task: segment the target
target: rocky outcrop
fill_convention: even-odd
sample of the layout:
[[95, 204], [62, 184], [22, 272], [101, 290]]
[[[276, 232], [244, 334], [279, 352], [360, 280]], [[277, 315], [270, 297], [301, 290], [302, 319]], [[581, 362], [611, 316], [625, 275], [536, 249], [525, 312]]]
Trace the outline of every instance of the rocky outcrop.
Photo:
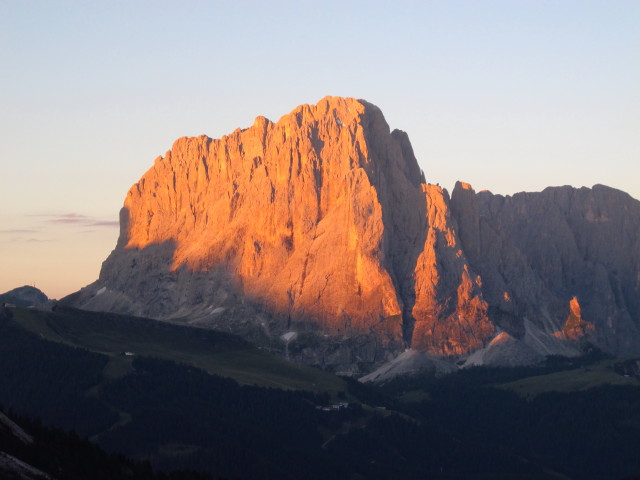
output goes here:
[[566, 338], [574, 341], [578, 341], [586, 338], [595, 332], [595, 326], [590, 322], [582, 318], [580, 305], [578, 299], [574, 296], [570, 302], [570, 312], [562, 330], [562, 335]]
[[640, 202], [621, 191], [599, 185], [592, 188], [552, 187], [538, 193], [522, 193], [506, 197], [485, 192], [476, 193], [467, 185], [458, 183], [452, 195], [452, 212], [458, 223], [461, 245], [473, 269], [482, 277], [484, 298], [488, 301], [490, 317], [499, 328], [522, 340], [526, 336], [525, 319], [537, 333], [530, 345], [536, 345], [543, 336], [550, 353], [567, 354], [567, 344], [561, 341], [554, 346], [553, 337], [576, 342], [586, 340], [613, 354], [637, 353], [640, 349]]
[[[252, 126], [215, 140], [205, 136], [179, 139], [128, 192], [121, 214], [121, 233], [115, 249], [104, 263], [98, 280], [65, 300], [81, 308], [129, 313], [231, 331], [298, 361], [356, 373], [362, 365], [389, 361], [407, 348], [432, 357], [459, 357], [490, 349], [475, 359], [497, 359], [505, 365], [551, 354], [577, 354], [586, 340], [616, 352], [638, 350], [639, 203], [622, 193], [596, 185], [593, 190], [565, 187], [509, 197], [474, 192], [469, 184], [458, 183], [450, 199], [446, 191], [425, 181], [405, 132], [391, 131], [378, 107], [357, 99], [327, 97], [315, 105], [302, 105], [275, 123], [258, 116]], [[575, 316], [574, 296], [583, 312]]]
[[388, 362], [366, 375], [359, 378], [359, 382], [383, 384], [400, 376], [409, 376], [423, 374], [430, 374], [434, 376], [440, 376], [458, 371], [457, 365], [426, 353], [422, 353], [412, 349], [407, 349], [392, 360]]
[[505, 332], [501, 332], [485, 347], [475, 351], [465, 360], [463, 367], [468, 367], [486, 365], [509, 367], [528, 365], [534, 364], [544, 359], [544, 355], [540, 351], [523, 339], [519, 340]]
[[430, 185], [422, 185], [426, 203], [426, 238], [415, 269], [415, 283], [416, 300], [412, 310], [415, 326], [412, 337], [412, 345], [416, 350], [444, 356], [465, 354], [482, 347], [486, 341], [492, 337], [494, 328], [487, 315], [487, 303], [483, 299], [481, 278], [470, 269], [456, 232], [456, 222], [451, 217], [447, 192], [438, 186]]

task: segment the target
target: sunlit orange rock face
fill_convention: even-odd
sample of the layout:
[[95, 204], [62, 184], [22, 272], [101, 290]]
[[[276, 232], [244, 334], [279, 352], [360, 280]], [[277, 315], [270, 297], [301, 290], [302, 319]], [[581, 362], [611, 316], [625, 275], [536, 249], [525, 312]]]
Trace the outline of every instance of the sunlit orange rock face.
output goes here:
[[[478, 351], [476, 359], [514, 356], [495, 360], [507, 365], [552, 354], [578, 354], [584, 339], [612, 353], [640, 352], [640, 203], [622, 192], [598, 185], [592, 189], [563, 187], [505, 197], [475, 190], [468, 183], [458, 182], [451, 196], [441, 187], [425, 182], [406, 133], [389, 128], [380, 110], [366, 101], [328, 96], [315, 105], [301, 105], [275, 123], [258, 116], [252, 126], [215, 140], [205, 136], [179, 139], [128, 192], [121, 214], [121, 234], [115, 249], [103, 265], [99, 280], [69, 297], [68, 302], [80, 308], [128, 313], [234, 332], [270, 350], [285, 350], [296, 361], [325, 366], [349, 366], [388, 361], [408, 347], [442, 357], [459, 357]], [[509, 338], [509, 348], [491, 350], [493, 338]]]
[[367, 102], [346, 98], [327, 97], [314, 106], [302, 105], [275, 123], [259, 116], [252, 126], [216, 140], [204, 136], [178, 139], [164, 157], [157, 158], [152, 168], [131, 188], [125, 200], [119, 244], [104, 265], [95, 289], [107, 287], [100, 295], [87, 286], [81, 305], [86, 308], [101, 308], [171, 319], [184, 319], [245, 334], [255, 327], [268, 337], [275, 338], [290, 329], [313, 331], [322, 336], [358, 339], [357, 352], [341, 362], [380, 360], [409, 346], [440, 355], [463, 354], [481, 346], [494, 333], [481, 292], [481, 280], [466, 264], [449, 211], [448, 196], [441, 188], [425, 183], [405, 132], [390, 130], [380, 110]]
[[379, 134], [366, 131], [365, 122], [372, 128], [385, 128], [379, 109], [353, 100], [327, 97], [316, 106], [301, 106], [275, 124], [259, 116], [253, 126], [217, 140], [204, 137], [178, 139], [164, 158], [158, 158], [154, 165], [130, 191], [124, 203], [130, 218], [126, 248], [143, 248], [151, 244], [171, 241], [175, 244], [172, 271], [185, 264], [191, 271], [205, 271], [224, 265], [241, 287], [246, 298], [280, 314], [321, 325], [326, 333], [335, 334], [368, 330], [372, 325], [402, 313], [401, 305], [385, 263], [383, 211], [377, 191], [370, 178], [383, 170], [377, 155], [386, 154], [392, 161], [405, 162], [400, 145], [385, 131], [387, 152], [371, 151], [366, 135]]
[[570, 311], [562, 331], [565, 337], [574, 341], [580, 340], [589, 334], [595, 331], [595, 328], [593, 324], [582, 318], [580, 305], [577, 297], [574, 296], [570, 301], [569, 308], [570, 306]]
[[487, 304], [483, 299], [481, 291], [481, 278], [470, 270], [455, 231], [455, 221], [451, 218], [447, 195], [439, 186], [422, 185], [425, 196], [427, 217], [427, 231], [424, 247], [418, 259], [415, 272], [416, 284], [416, 300], [412, 313], [416, 321], [412, 339], [412, 346], [419, 350], [441, 355], [460, 355], [482, 347], [485, 341], [493, 335], [494, 328], [487, 315]]

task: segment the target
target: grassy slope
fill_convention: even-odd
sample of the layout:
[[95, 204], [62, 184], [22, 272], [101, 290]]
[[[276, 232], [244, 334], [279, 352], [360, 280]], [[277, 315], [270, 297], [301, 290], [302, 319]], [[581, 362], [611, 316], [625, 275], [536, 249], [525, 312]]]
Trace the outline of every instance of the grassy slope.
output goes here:
[[[130, 373], [132, 357], [123, 356], [125, 352], [160, 358], [201, 368], [209, 373], [232, 378], [242, 384], [288, 389], [294, 389], [334, 393], [346, 390], [345, 382], [336, 376], [314, 368], [289, 363], [254, 347], [238, 337], [221, 332], [180, 326], [143, 318], [107, 313], [83, 311], [59, 306], [54, 313], [18, 308], [14, 310], [14, 320], [25, 329], [40, 335], [46, 339], [108, 355], [111, 359], [104, 372], [107, 377], [116, 378]], [[502, 388], [510, 389], [527, 398], [549, 391], [567, 392], [583, 390], [602, 385], [631, 385], [640, 386], [640, 380], [622, 376], [613, 371], [612, 366], [617, 360], [608, 359], [588, 366], [541, 375], [530, 376], [501, 384]]]
[[501, 384], [501, 387], [514, 391], [524, 397], [532, 397], [549, 391], [564, 392], [584, 391], [595, 387], [607, 385], [619, 385], [640, 386], [640, 380], [632, 377], [624, 377], [613, 370], [613, 364], [620, 361], [620, 359], [607, 359], [595, 364], [575, 369], [560, 371], [543, 375], [532, 376]]
[[106, 376], [113, 378], [123, 376], [130, 372], [132, 357], [123, 356], [125, 352], [160, 358], [201, 368], [209, 373], [232, 378], [242, 384], [288, 389], [335, 393], [346, 389], [344, 381], [333, 375], [314, 368], [293, 364], [257, 349], [236, 336], [208, 330], [179, 326], [142, 318], [59, 307], [54, 313], [18, 308], [14, 310], [14, 321], [24, 328], [49, 340], [108, 355], [111, 359], [104, 372]]
[[606, 360], [598, 364], [580, 368], [530, 377], [502, 384], [502, 387], [514, 391], [524, 397], [531, 397], [547, 392], [575, 392], [605, 385], [623, 385], [640, 386], [640, 380], [620, 375], [613, 371], [612, 366], [617, 360]]

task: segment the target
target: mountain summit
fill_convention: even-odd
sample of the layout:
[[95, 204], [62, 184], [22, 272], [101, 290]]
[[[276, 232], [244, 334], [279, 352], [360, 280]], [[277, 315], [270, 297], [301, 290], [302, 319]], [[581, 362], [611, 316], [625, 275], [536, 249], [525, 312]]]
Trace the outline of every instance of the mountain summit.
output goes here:
[[504, 198], [483, 192], [477, 195], [469, 185], [458, 183], [451, 200], [446, 190], [426, 182], [405, 132], [390, 130], [380, 110], [367, 101], [328, 96], [315, 105], [301, 105], [275, 123], [258, 116], [252, 126], [215, 140], [205, 136], [179, 139], [128, 192], [121, 214], [121, 233], [115, 249], [104, 263], [98, 280], [65, 300], [84, 309], [117, 311], [232, 331], [270, 349], [279, 349], [299, 361], [357, 372], [357, 364], [387, 361], [408, 347], [434, 357], [466, 356], [478, 363], [525, 363], [546, 353], [577, 354], [586, 339], [612, 352], [639, 351], [640, 235], [640, 203], [623, 193], [604, 187], [575, 190], [570, 187]]

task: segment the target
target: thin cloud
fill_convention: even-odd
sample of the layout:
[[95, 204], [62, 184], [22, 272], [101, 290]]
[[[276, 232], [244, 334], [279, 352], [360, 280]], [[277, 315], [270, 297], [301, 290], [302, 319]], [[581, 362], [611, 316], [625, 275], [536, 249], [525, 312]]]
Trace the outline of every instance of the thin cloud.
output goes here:
[[61, 214], [57, 213], [36, 213], [28, 214], [25, 216], [38, 217], [44, 217], [67, 218], [87, 218], [87, 216], [85, 215], [72, 212], [73, 213], [65, 213]]
[[[27, 244], [46, 243], [60, 241], [57, 237], [60, 233], [60, 229], [73, 229], [74, 234], [94, 234], [98, 231], [104, 231], [104, 229], [116, 229], [119, 225], [119, 221], [72, 212], [67, 213], [37, 213], [27, 214], [24, 216], [32, 218], [31, 225], [24, 226], [23, 228], [10, 228], [0, 229], [0, 244]], [[52, 235], [57, 238], [51, 238]]]
[[118, 227], [119, 225], [119, 221], [96, 221], [94, 222], [89, 224], [86, 226], [95, 227]]
[[51, 215], [55, 218], [48, 220], [50, 223], [63, 224], [85, 224], [91, 221], [90, 217], [74, 213], [70, 213], [68, 214], [64, 214], [56, 216]]
[[51, 239], [41, 239], [33, 237], [28, 238], [20, 237], [12, 237], [14, 238], [9, 238], [1, 240], [0, 243], [6, 244], [27, 243], [45, 243], [55, 241]]
[[76, 225], [86, 227], [115, 227], [119, 226], [119, 221], [104, 220], [86, 215], [73, 212], [74, 213], [56, 214], [31, 214], [28, 216], [37, 217], [42, 217], [46, 218], [46, 224], [67, 225], [72, 226]]
[[61, 224], [84, 224], [86, 220], [67, 218], [57, 218], [59, 219], [55, 219], [49, 220], [50, 223]]
[[0, 234], [21, 234], [36, 233], [39, 231], [35, 229], [3, 229], [5, 230], [0, 230]]

